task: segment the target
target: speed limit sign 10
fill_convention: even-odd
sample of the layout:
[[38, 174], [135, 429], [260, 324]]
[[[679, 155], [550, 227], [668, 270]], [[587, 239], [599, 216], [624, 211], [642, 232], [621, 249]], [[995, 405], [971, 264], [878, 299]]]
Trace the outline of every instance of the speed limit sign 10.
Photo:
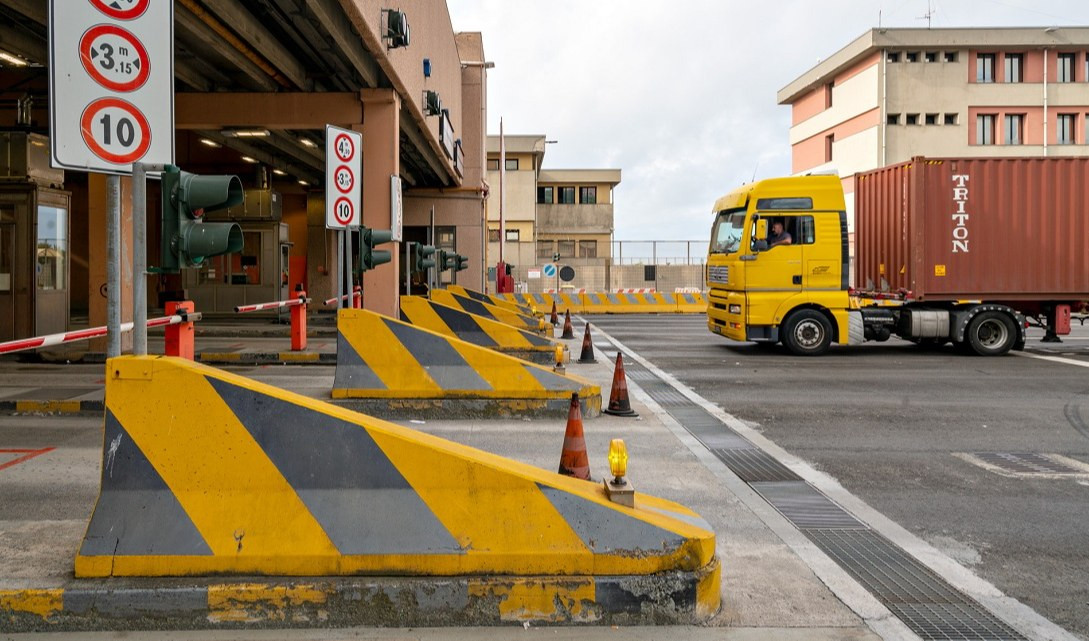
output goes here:
[[362, 217], [361, 206], [361, 168], [362, 136], [359, 132], [326, 125], [326, 228], [331, 229], [354, 228], [360, 226]]
[[173, 3], [144, 0], [51, 0], [49, 18], [52, 164], [57, 167], [76, 170], [128, 174], [134, 162], [165, 164], [174, 162], [173, 57]]

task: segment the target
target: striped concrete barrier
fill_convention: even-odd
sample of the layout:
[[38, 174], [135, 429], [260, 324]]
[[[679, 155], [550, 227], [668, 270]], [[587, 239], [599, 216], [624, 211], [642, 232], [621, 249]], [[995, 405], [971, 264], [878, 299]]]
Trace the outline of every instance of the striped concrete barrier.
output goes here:
[[[76, 578], [195, 576], [277, 577], [379, 575], [395, 577], [463, 577], [477, 587], [467, 596], [502, 612], [505, 593], [522, 591], [530, 603], [570, 620], [574, 611], [591, 620], [603, 609], [629, 607], [632, 598], [656, 615], [656, 606], [685, 609], [688, 619], [708, 617], [718, 608], [719, 590], [714, 534], [702, 518], [680, 505], [640, 493], [633, 509], [609, 501], [603, 485], [565, 477], [190, 361], [171, 357], [127, 356], [108, 360], [101, 492], [74, 563]], [[22, 601], [23, 611], [54, 612], [65, 607], [66, 595], [53, 592]], [[622, 576], [622, 594], [596, 592], [597, 579]], [[153, 608], [157, 591], [136, 585]], [[250, 577], [233, 586], [236, 593], [256, 586]], [[314, 588], [300, 596], [320, 602], [322, 590]], [[8, 611], [21, 599], [8, 595], [0, 603]]]
[[363, 411], [390, 413], [410, 413], [413, 417], [482, 416], [521, 414], [567, 416], [571, 393], [579, 393], [584, 416], [593, 417], [600, 415], [601, 399], [600, 387], [576, 376], [556, 374], [551, 369], [365, 310], [343, 309], [338, 312], [338, 357], [331, 397], [339, 403]]
[[549, 336], [552, 334], [552, 327], [547, 321], [531, 316], [524, 315], [510, 310], [462, 296], [451, 291], [435, 289], [430, 292], [430, 299], [440, 304], [510, 325], [519, 329]]
[[502, 297], [515, 302], [531, 302], [541, 308], [551, 309], [552, 300], [556, 300], [558, 309], [561, 315], [566, 308], [573, 313], [589, 314], [662, 313], [706, 313], [707, 302], [701, 293], [624, 293], [595, 292], [576, 294], [503, 294]]
[[540, 309], [550, 311], [554, 300], [561, 316], [567, 310], [574, 314], [583, 313], [583, 301], [580, 294], [558, 293], [543, 293], [541, 294], [496, 294], [497, 297], [522, 304], [530, 304]]
[[540, 364], [551, 365], [555, 364], [555, 351], [557, 347], [567, 349], [563, 343], [495, 321], [434, 302], [420, 296], [401, 296], [400, 301], [401, 319], [414, 325], [448, 336], [454, 337], [505, 354]]
[[483, 303], [486, 303], [511, 310], [523, 315], [541, 317], [551, 310], [542, 310], [531, 304], [526, 304], [487, 294], [458, 285], [450, 284], [444, 288], [455, 294], [473, 299]]

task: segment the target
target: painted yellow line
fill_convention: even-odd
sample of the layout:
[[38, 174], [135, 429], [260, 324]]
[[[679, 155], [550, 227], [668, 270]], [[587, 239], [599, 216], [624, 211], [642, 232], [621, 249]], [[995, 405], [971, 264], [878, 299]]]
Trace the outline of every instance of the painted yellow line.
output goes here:
[[77, 413], [81, 411], [81, 406], [80, 401], [69, 401], [51, 400], [43, 401], [21, 400], [16, 402], [15, 407], [17, 412], [67, 413]]
[[509, 622], [538, 621], [559, 622], [574, 619], [582, 619], [594, 609], [596, 601], [596, 589], [592, 579], [574, 577], [564, 580], [543, 578], [538, 580], [524, 579], [470, 580], [468, 587], [469, 597], [496, 599], [501, 620]]
[[0, 590], [0, 612], [11, 613], [21, 613], [39, 616], [43, 619], [47, 619], [62, 611], [63, 607], [63, 589], [51, 589]]
[[285, 610], [302, 606], [323, 606], [329, 597], [328, 593], [312, 585], [302, 585], [282, 586], [262, 584], [217, 584], [209, 585], [207, 594], [208, 620], [214, 623], [252, 623], [282, 619]]

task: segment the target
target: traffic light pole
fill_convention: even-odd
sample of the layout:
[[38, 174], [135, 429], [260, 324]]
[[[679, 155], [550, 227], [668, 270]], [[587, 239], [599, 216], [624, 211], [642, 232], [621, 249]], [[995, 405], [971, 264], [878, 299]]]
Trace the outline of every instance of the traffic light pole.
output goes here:
[[164, 164], [148, 164], [136, 162], [132, 167], [133, 191], [133, 351], [134, 355], [147, 355], [147, 207], [146, 188], [148, 171], [161, 172], [166, 168]]

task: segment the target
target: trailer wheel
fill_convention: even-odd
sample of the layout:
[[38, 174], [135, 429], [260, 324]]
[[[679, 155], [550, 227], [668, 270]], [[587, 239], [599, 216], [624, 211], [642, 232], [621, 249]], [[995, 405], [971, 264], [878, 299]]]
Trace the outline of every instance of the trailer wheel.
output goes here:
[[967, 331], [967, 342], [975, 353], [982, 356], [994, 356], [1007, 354], [1017, 341], [1017, 329], [1012, 318], [1007, 314], [997, 311], [987, 311], [981, 313], [970, 322]]
[[781, 338], [783, 343], [793, 354], [801, 356], [816, 356], [824, 354], [829, 350], [832, 340], [832, 329], [831, 324], [825, 316], [817, 311], [809, 309], [797, 311], [789, 316], [784, 324], [785, 331]]

